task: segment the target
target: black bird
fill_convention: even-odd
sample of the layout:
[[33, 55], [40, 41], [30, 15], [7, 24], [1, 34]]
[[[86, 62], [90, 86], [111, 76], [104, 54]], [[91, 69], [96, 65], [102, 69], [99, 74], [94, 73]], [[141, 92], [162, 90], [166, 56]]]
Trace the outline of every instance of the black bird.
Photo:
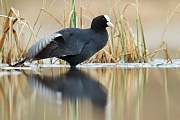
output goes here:
[[102, 15], [98, 16], [93, 19], [91, 24], [91, 28], [86, 29], [74, 28], [66, 28], [52, 34], [51, 35], [40, 40], [33, 45], [31, 47], [28, 51], [26, 55], [26, 58], [12, 66], [16, 67], [20, 66], [26, 61], [31, 61], [55, 57], [62, 59], [68, 62], [71, 66], [71, 67], [75, 67], [78, 64], [90, 58], [91, 57], [105, 46], [108, 40], [108, 34], [106, 28], [107, 27], [114, 27], [114, 25], [110, 22], [110, 18], [106, 15]]

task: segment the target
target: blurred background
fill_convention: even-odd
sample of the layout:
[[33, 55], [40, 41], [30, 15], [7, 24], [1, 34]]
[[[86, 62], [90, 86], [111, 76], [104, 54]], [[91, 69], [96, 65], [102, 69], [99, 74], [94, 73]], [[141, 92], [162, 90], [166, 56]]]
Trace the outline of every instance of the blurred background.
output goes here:
[[[168, 49], [170, 54], [175, 54], [180, 48], [180, 33], [179, 35], [180, 27], [179, 29], [180, 23], [180, 9], [176, 10], [167, 25], [165, 32], [164, 37], [163, 36], [164, 29], [168, 18], [173, 11], [177, 7], [180, 2], [177, 0], [138, 0], [139, 4], [139, 13], [142, 20], [143, 27], [146, 41], [148, 49], [151, 52], [155, 50], [161, 43], [161, 41], [167, 41]], [[68, 18], [70, 7], [69, 8], [70, 1], [68, 0], [29, 0], [7, 0], [8, 4], [8, 8], [12, 7], [17, 10], [27, 18], [31, 26], [33, 26], [37, 18], [41, 8], [43, 8], [49, 12], [61, 22], [63, 22], [63, 14], [67, 14], [66, 20]], [[100, 14], [111, 14], [112, 23], [116, 22], [114, 21], [115, 17], [113, 12], [113, 8], [116, 9], [115, 2], [119, 2], [118, 3], [121, 13], [127, 5], [132, 3], [136, 5], [135, 0], [118, 0], [120, 1], [112, 0], [114, 1], [108, 0], [75, 0], [76, 7], [76, 11], [79, 16], [80, 12], [80, 7], [82, 7], [82, 11], [83, 19], [82, 23], [84, 28], [89, 28], [92, 18]], [[43, 20], [42, 26], [39, 32], [37, 39], [40, 39], [52, 33], [61, 29], [61, 26], [48, 15], [43, 11], [35, 29], [37, 32], [39, 27]], [[134, 6], [130, 4], [127, 8], [124, 14], [130, 25], [136, 34], [136, 10]], [[28, 34], [27, 36], [25, 32], [25, 40], [29, 40]], [[4, 12], [0, 9], [0, 14]], [[45, 15], [47, 17], [41, 17]], [[114, 11], [117, 12], [117, 10]]]

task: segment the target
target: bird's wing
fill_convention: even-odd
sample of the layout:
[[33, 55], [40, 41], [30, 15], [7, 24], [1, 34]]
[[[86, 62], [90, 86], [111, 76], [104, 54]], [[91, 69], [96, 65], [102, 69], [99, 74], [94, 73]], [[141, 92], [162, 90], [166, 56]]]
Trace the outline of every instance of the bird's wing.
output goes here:
[[[33, 45], [32, 46], [28, 51], [26, 58], [29, 60], [36, 60], [48, 58], [55, 57], [61, 57], [71, 55], [76, 55], [80, 53], [83, 47], [90, 39], [87, 39], [87, 34], [83, 33], [81, 30], [77, 29], [65, 29], [65, 32], [60, 31], [52, 34], [51, 35], [40, 40]], [[81, 36], [81, 37], [79, 36], [80, 34]]]
[[31, 47], [28, 51], [27, 55], [26, 53], [26, 58], [32, 60], [30, 59], [35, 60], [47, 58], [53, 57], [51, 55], [50, 57], [50, 52], [54, 49], [58, 47], [58, 43], [54, 40], [57, 39], [58, 39], [62, 41], [63, 43], [63, 39], [61, 34], [59, 33], [53, 33], [55, 34], [51, 34], [51, 35], [40, 40], [33, 45]]
[[77, 40], [78, 39], [74, 39], [72, 40], [74, 41], [70, 41], [73, 39], [68, 39], [69, 40], [64, 43], [66, 44], [63, 44], [59, 43], [59, 40], [57, 41], [59, 45], [58, 46], [58, 47], [52, 50], [50, 54], [50, 56], [58, 57], [62, 57], [72, 55], [76, 55], [80, 53], [85, 43]]
[[85, 44], [89, 42], [91, 39], [91, 38], [87, 33], [80, 29], [66, 29], [66, 32], [65, 33], [60, 31], [62, 35], [62, 37], [65, 43], [63, 45], [61, 40], [57, 39], [54, 41], [58, 42], [58, 47], [53, 50], [52, 51], [50, 54], [51, 56], [62, 57], [71, 55], [75, 55], [79, 54], [82, 50]]

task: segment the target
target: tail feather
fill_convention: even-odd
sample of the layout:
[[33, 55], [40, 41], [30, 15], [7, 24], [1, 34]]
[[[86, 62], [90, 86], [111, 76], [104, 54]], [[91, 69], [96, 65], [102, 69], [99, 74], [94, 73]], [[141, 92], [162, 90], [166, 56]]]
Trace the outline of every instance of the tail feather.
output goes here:
[[21, 61], [11, 66], [14, 67], [20, 67], [26, 60], [26, 58]]

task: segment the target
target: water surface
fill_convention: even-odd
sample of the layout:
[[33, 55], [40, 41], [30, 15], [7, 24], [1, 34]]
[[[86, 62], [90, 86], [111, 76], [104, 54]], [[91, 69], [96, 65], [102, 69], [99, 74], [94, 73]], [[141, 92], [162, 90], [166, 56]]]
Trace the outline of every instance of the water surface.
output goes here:
[[24, 70], [19, 71], [11, 70], [10, 71], [4, 70], [0, 70], [0, 120], [77, 120], [177, 120], [180, 116], [180, 69], [178, 68], [112, 68], [85, 68], [71, 69], [67, 67], [53, 68], [50, 67], [44, 68], [38, 71]]

